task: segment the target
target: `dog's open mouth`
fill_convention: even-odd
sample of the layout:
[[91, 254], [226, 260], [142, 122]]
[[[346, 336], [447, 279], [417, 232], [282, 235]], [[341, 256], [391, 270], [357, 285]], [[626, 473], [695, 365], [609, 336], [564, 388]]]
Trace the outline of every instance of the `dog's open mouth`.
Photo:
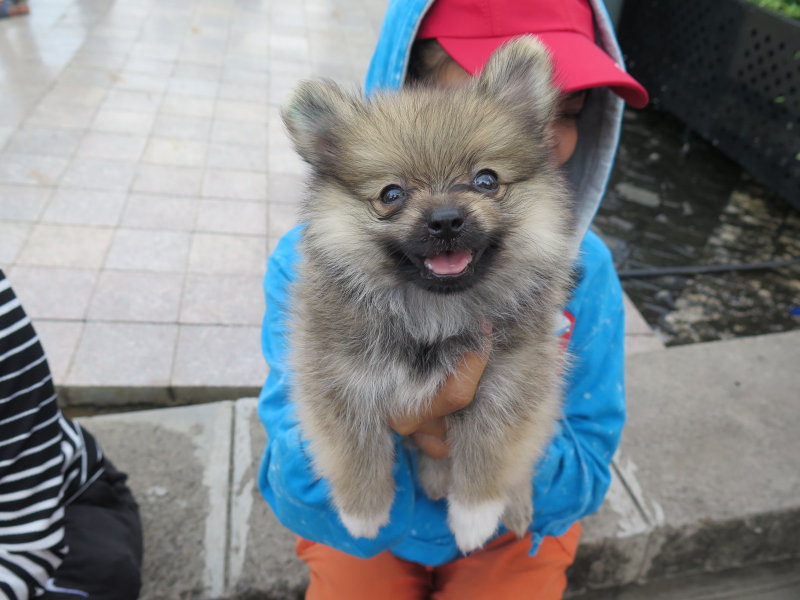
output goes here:
[[416, 276], [412, 278], [414, 282], [430, 291], [442, 293], [449, 293], [461, 291], [469, 288], [477, 282], [486, 265], [486, 252], [492, 248], [460, 248], [426, 256], [418, 256], [409, 261], [416, 265]]
[[399, 274], [408, 281], [429, 291], [439, 293], [451, 293], [463, 291], [473, 286], [485, 275], [499, 246], [498, 238], [488, 236], [477, 230], [473, 230], [472, 239], [463, 240], [458, 244], [438, 244], [427, 241], [420, 243], [412, 239], [410, 243], [390, 239], [386, 240], [387, 251]]
[[473, 253], [469, 250], [462, 249], [454, 251], [445, 252], [424, 258], [424, 265], [427, 270], [434, 275], [440, 277], [449, 277], [461, 275], [467, 270], [473, 259]]

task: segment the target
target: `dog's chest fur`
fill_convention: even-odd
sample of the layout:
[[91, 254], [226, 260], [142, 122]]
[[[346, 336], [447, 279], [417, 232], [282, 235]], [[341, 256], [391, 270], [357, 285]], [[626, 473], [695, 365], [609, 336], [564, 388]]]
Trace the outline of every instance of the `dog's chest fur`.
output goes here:
[[422, 342], [409, 339], [404, 343], [398, 344], [395, 350], [399, 358], [409, 371], [412, 378], [424, 380], [448, 371], [452, 367], [453, 359], [477, 347], [477, 341], [474, 336], [466, 333], [445, 339], [428, 342]]
[[481, 351], [485, 336], [480, 332], [478, 316], [467, 320], [464, 314], [447, 328], [438, 330], [438, 335], [419, 335], [426, 328], [420, 322], [430, 322], [434, 316], [429, 313], [424, 317], [405, 310], [399, 314], [386, 305], [375, 306], [374, 302], [368, 307], [357, 301], [331, 282], [324, 284], [316, 269], [306, 264], [306, 272], [295, 288], [294, 322], [295, 326], [293, 343], [299, 360], [319, 378], [331, 382], [335, 388], [342, 390], [341, 398], [349, 403], [367, 403], [384, 414], [421, 410], [466, 352]]

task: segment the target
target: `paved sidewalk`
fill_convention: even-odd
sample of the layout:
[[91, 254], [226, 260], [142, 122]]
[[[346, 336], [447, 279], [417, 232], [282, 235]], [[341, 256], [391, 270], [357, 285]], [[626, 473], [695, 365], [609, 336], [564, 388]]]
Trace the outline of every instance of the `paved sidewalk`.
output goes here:
[[303, 166], [290, 147], [279, 118], [279, 105], [301, 77], [324, 76], [355, 84], [363, 77], [381, 21], [384, 3], [365, 0], [270, 2], [191, 0], [124, 2], [109, 0], [35, 0], [29, 16], [0, 21], [0, 262], [43, 337], [65, 403], [92, 403], [100, 387], [106, 401], [127, 404], [204, 400], [253, 393], [265, 379], [258, 330], [263, 311], [261, 279], [268, 250], [294, 222], [295, 208], [301, 191]]
[[[638, 582], [662, 582], [656, 589], [663, 590], [693, 574], [711, 573], [800, 557], [800, 438], [796, 434], [800, 416], [800, 383], [795, 370], [800, 361], [800, 331], [642, 353], [629, 358], [627, 374], [629, 418], [620, 452], [614, 462], [612, 485], [600, 512], [584, 520], [584, 537], [570, 577], [572, 593], [623, 586]], [[81, 421], [96, 435], [119, 468], [130, 473], [130, 483], [140, 503], [145, 530], [144, 599], [298, 598], [306, 582], [305, 570], [293, 554], [293, 536], [276, 521], [257, 491], [255, 478], [266, 435], [256, 415], [256, 399], [241, 400], [88, 418]], [[585, 600], [616, 597], [606, 594], [584, 596]], [[719, 596], [686, 594], [685, 598], [711, 598]]]
[[[268, 251], [293, 222], [305, 168], [291, 149], [279, 118], [279, 107], [300, 77], [323, 76], [355, 84], [361, 82], [381, 23], [384, 2], [367, 0], [301, 0], [290, 2], [179, 0], [126, 3], [109, 0], [36, 0], [30, 16], [0, 21], [0, 262], [43, 338], [64, 405], [161, 405], [254, 395], [265, 378], [258, 328], [264, 311], [261, 279]], [[642, 350], [661, 346], [630, 304], [629, 350]]]

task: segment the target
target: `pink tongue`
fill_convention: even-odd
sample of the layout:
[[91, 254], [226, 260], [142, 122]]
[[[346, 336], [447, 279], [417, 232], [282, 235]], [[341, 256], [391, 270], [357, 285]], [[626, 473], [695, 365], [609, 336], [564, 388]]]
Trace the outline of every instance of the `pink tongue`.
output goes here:
[[429, 270], [438, 275], [449, 275], [458, 274], [464, 271], [470, 263], [472, 259], [472, 254], [467, 250], [461, 250], [453, 252], [447, 252], [430, 257], [425, 259], [425, 265]]

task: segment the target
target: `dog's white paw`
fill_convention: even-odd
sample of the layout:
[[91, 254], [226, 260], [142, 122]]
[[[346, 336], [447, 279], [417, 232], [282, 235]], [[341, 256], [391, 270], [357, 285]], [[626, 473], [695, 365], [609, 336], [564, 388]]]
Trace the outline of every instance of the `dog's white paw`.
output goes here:
[[375, 538], [380, 528], [388, 522], [389, 518], [389, 511], [384, 514], [373, 516], [353, 515], [345, 513], [340, 513], [340, 518], [345, 527], [352, 536], [358, 538]]
[[505, 508], [505, 502], [501, 500], [490, 501], [477, 504], [465, 505], [449, 497], [448, 508], [448, 524], [455, 537], [456, 544], [464, 554], [480, 547], [497, 531], [500, 519]]

